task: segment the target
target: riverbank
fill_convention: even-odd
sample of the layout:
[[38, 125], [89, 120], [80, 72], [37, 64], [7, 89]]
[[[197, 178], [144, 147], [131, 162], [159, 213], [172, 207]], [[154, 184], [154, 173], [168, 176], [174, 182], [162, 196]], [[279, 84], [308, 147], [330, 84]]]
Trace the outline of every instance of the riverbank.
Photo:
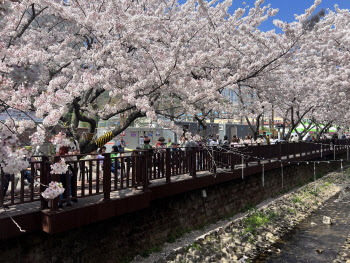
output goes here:
[[[239, 262], [239, 260], [249, 262], [259, 254], [264, 252], [277, 240], [292, 229], [305, 218], [318, 209], [328, 200], [339, 192], [349, 181], [348, 173], [333, 172], [316, 181], [317, 187], [316, 192], [314, 183], [310, 183], [271, 202], [258, 208], [252, 209], [244, 216], [230, 222], [223, 226], [201, 236], [189, 245], [183, 246], [174, 250], [168, 256], [155, 260], [158, 262]], [[145, 261], [138, 257], [135, 262]], [[152, 257], [146, 262], [152, 262]]]

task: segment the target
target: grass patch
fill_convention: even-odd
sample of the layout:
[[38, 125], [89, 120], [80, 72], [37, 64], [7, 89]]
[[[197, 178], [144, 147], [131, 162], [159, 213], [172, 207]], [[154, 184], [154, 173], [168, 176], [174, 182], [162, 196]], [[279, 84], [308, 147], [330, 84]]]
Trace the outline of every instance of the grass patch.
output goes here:
[[294, 204], [299, 203], [299, 204], [303, 204], [303, 202], [301, 198], [302, 197], [297, 196], [293, 196], [291, 199], [291, 200]]
[[187, 253], [191, 248], [197, 250], [201, 250], [201, 246], [197, 243], [195, 242], [194, 241], [191, 245], [186, 248]]
[[318, 196], [318, 194], [314, 189], [313, 187], [307, 187], [304, 192], [305, 197], [309, 197], [312, 196], [310, 197], [314, 196]]
[[329, 187], [329, 185], [330, 187], [332, 183], [331, 183], [328, 181], [326, 181], [323, 185], [318, 188], [321, 190], [323, 190]]
[[292, 208], [289, 207], [288, 209], [288, 213], [292, 214], [296, 214], [296, 210]]
[[249, 232], [254, 235], [256, 235], [256, 229], [274, 220], [277, 216], [278, 215], [274, 212], [269, 210], [267, 210], [264, 212], [255, 210], [252, 214], [248, 215], [244, 220], [243, 218], [243, 224], [245, 227], [245, 232]]

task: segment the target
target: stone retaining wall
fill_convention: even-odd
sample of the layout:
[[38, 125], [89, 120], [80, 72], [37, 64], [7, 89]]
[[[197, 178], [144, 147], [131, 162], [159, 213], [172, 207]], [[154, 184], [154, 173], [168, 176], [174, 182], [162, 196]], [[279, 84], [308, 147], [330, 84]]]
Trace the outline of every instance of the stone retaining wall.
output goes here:
[[[313, 165], [301, 164], [284, 167], [284, 188], [282, 189], [281, 169], [265, 172], [265, 186], [262, 186], [262, 173], [247, 177], [243, 180], [239, 179], [234, 181], [205, 188], [207, 197], [203, 198], [200, 190], [194, 191], [160, 200], [153, 201], [150, 207], [140, 211], [115, 218], [63, 233], [50, 236], [44, 233], [35, 233], [4, 241], [0, 243], [0, 262], [24, 262], [128, 262], [136, 254], [145, 254], [157, 249], [159, 245], [177, 236], [183, 231], [202, 227], [229, 215], [231, 216], [243, 209], [251, 207], [270, 197], [276, 196], [282, 192], [305, 184], [313, 178]], [[321, 163], [317, 165], [317, 174], [321, 175], [341, 167], [339, 161], [330, 163]]]

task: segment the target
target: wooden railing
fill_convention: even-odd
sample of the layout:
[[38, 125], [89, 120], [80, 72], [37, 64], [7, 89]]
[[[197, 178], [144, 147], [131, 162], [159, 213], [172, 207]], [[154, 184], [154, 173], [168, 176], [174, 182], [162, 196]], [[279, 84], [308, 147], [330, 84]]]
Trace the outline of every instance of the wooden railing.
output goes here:
[[[186, 174], [195, 178], [200, 172], [209, 171], [215, 174], [220, 168], [232, 170], [244, 167], [283, 160], [288, 161], [294, 158], [306, 159], [315, 154], [319, 157], [346, 152], [350, 144], [350, 140], [337, 140], [334, 144], [327, 140], [316, 142], [280, 143], [272, 145], [247, 145], [239, 147], [226, 146], [183, 148], [152, 150], [135, 150], [131, 153], [126, 153], [116, 158], [112, 158], [110, 153], [103, 154], [104, 159], [99, 159], [94, 154], [90, 160], [83, 155], [73, 156], [69, 155], [50, 158], [43, 156], [37, 161], [31, 162], [29, 168], [31, 185], [25, 185], [25, 170], [17, 175], [8, 175], [1, 171], [0, 202], [7, 206], [32, 202], [41, 201], [41, 209], [50, 208], [56, 211], [60, 202], [74, 201], [80, 198], [103, 194], [104, 200], [110, 200], [112, 192], [128, 189], [138, 189], [147, 192], [149, 185], [158, 180], [162, 180], [166, 183], [171, 183], [173, 177]], [[66, 190], [61, 198], [56, 198], [50, 205], [40, 194], [45, 190], [45, 185], [52, 181], [61, 181], [66, 189], [71, 188], [71, 192]], [[65, 175], [51, 174], [50, 165], [61, 157], [65, 158], [69, 168]]]

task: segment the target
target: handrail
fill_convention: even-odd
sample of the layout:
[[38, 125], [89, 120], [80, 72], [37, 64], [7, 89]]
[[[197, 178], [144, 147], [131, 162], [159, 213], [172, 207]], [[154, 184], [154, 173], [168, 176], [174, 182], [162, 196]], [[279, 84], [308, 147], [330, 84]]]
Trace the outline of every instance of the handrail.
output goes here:
[[[62, 181], [66, 189], [71, 188], [71, 195], [66, 191], [63, 198], [54, 200], [51, 204], [51, 210], [57, 210], [59, 203], [95, 195], [103, 194], [105, 202], [110, 200], [112, 191], [142, 187], [142, 191], [148, 191], [148, 187], [151, 181], [162, 179], [168, 184], [172, 183], [172, 177], [187, 173], [195, 179], [201, 171], [210, 171], [216, 174], [219, 167], [226, 168], [232, 171], [242, 166], [242, 157], [244, 168], [253, 165], [260, 165], [284, 159], [288, 161], [295, 158], [299, 160], [307, 159], [311, 156], [323, 157], [328, 154], [346, 153], [350, 144], [350, 140], [335, 140], [337, 141], [326, 140], [314, 142], [279, 142], [275, 144], [265, 145], [258, 144], [241, 147], [224, 146], [180, 147], [175, 150], [171, 148], [163, 148], [159, 151], [151, 151], [143, 149], [134, 150], [129, 156], [110, 157], [111, 153], [103, 153], [104, 159], [89, 159], [65, 160], [69, 167], [68, 171], [63, 175], [51, 174], [50, 157], [40, 155], [42, 159], [31, 162], [28, 172], [24, 171], [17, 175], [6, 175], [1, 169], [0, 178], [0, 201], [7, 205], [14, 205], [23, 203], [34, 202], [40, 200], [42, 209], [48, 208], [48, 202], [40, 195], [51, 180]], [[80, 154], [76, 155], [53, 156], [56, 161], [61, 157], [87, 156]], [[30, 187], [25, 185], [25, 180], [31, 181]], [[37, 187], [35, 181], [41, 182]]]

